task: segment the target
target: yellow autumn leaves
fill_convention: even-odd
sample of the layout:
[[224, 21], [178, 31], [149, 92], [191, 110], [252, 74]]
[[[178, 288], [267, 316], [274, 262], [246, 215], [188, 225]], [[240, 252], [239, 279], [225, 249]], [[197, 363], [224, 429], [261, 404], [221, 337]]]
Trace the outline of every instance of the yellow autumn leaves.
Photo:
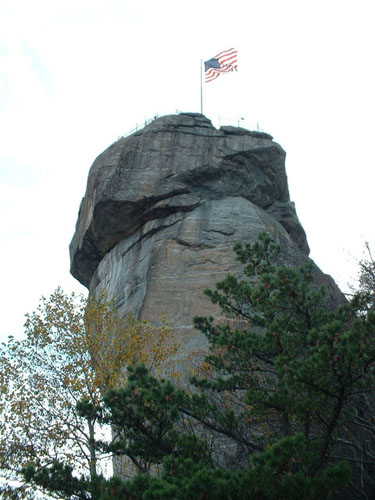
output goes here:
[[[22, 339], [9, 338], [7, 343], [0, 345], [0, 468], [3, 476], [9, 479], [19, 478], [18, 473], [24, 465], [31, 462], [43, 465], [59, 458], [81, 470], [87, 470], [92, 459], [90, 452], [90, 437], [85, 420], [77, 416], [76, 405], [79, 400], [86, 399], [95, 404], [100, 404], [103, 392], [124, 383], [127, 366], [143, 362], [153, 374], [174, 369], [170, 361], [177, 352], [177, 345], [174, 341], [171, 328], [162, 321], [158, 328], [145, 321], [140, 321], [130, 315], [122, 319], [117, 316], [114, 303], [104, 293], [96, 300], [74, 295], [67, 295], [59, 288], [48, 298], [42, 298], [36, 311], [26, 316], [25, 331], [26, 336]], [[97, 425], [96, 432], [101, 432]]]

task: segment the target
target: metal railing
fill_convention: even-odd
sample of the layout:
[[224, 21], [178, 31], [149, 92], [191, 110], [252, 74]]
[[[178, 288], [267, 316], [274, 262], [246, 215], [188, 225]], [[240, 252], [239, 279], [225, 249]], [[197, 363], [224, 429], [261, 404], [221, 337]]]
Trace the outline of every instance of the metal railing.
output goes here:
[[[222, 126], [228, 126], [239, 127], [254, 131], [264, 132], [263, 128], [262, 128], [257, 120], [249, 120], [243, 117], [232, 118], [221, 116], [217, 116], [207, 117], [218, 130]], [[157, 114], [150, 118], [146, 118], [143, 123], [140, 124], [138, 123], [131, 129], [121, 136], [118, 136], [117, 141], [125, 138], [142, 129], [161, 116]], [[183, 112], [176, 109], [175, 114], [179, 114]]]

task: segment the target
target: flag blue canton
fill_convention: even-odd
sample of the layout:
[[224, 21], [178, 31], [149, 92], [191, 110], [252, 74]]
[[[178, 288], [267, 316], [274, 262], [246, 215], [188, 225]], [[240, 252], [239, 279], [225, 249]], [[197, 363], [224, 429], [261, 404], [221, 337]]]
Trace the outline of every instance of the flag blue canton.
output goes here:
[[218, 59], [213, 58], [209, 60], [204, 62], [205, 68], [205, 72], [206, 72], [211, 68], [215, 68], [219, 69], [220, 67], [220, 63], [218, 60]]

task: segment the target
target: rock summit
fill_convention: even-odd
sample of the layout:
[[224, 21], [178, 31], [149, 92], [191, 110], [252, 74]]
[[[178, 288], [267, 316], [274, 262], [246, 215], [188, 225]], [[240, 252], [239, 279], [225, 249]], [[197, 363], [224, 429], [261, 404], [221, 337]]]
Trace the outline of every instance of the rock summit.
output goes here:
[[[192, 316], [213, 313], [215, 308], [202, 293], [205, 288], [212, 287], [229, 273], [238, 273], [240, 268], [232, 250], [234, 242], [253, 242], [261, 231], [268, 231], [281, 246], [283, 259], [292, 266], [308, 260], [309, 249], [305, 234], [289, 196], [284, 150], [266, 133], [227, 126], [216, 129], [205, 116], [195, 113], [183, 113], [158, 118], [142, 129], [114, 143], [96, 159], [89, 173], [86, 193], [81, 204], [75, 233], [70, 246], [71, 273], [97, 297], [103, 288], [116, 300], [120, 316], [131, 312], [137, 316], [158, 323], [164, 313], [184, 346], [186, 354], [202, 344], [201, 336], [192, 327]], [[329, 302], [341, 301], [342, 297], [333, 280], [316, 268], [317, 280], [327, 286]]]

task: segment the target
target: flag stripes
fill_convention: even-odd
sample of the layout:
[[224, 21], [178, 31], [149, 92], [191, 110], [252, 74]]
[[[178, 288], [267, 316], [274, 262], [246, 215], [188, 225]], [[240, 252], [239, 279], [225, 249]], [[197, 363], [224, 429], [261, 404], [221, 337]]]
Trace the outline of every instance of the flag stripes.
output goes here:
[[237, 50], [233, 48], [221, 52], [213, 58], [205, 62], [205, 83], [209, 82], [219, 77], [223, 73], [230, 72], [235, 70], [237, 71], [238, 64], [237, 63]]

